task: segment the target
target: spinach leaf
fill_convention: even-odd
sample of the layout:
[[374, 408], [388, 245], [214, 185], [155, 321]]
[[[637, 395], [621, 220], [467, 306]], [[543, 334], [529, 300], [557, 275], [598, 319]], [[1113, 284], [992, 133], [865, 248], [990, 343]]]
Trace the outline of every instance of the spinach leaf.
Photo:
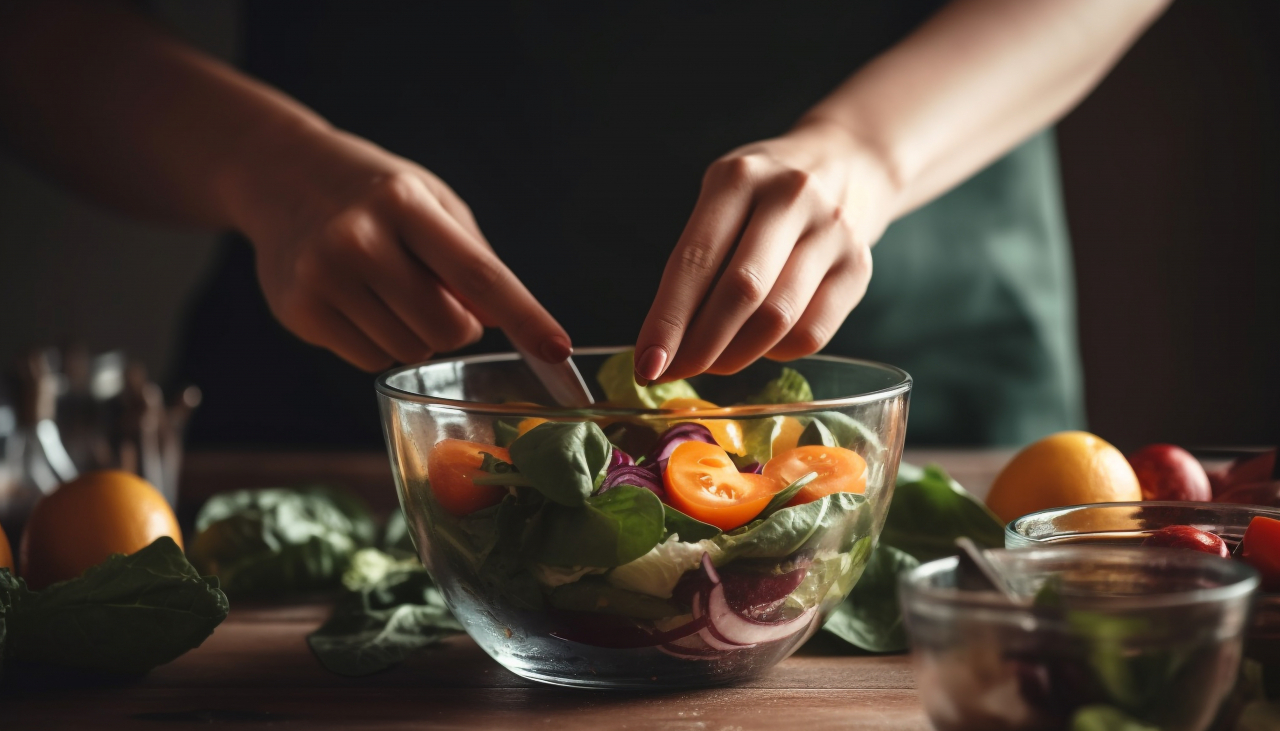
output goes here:
[[233, 595], [274, 594], [336, 586], [354, 551], [374, 543], [377, 530], [370, 511], [358, 498], [335, 488], [314, 487], [301, 489], [277, 488], [229, 492], [211, 497], [196, 518], [197, 535], [189, 549], [191, 560], [202, 572], [218, 575], [225, 590]]
[[440, 593], [425, 570], [419, 569], [393, 571], [373, 584], [349, 593], [339, 601], [328, 621], [307, 638], [309, 646], [325, 668], [340, 675], [361, 676], [383, 670], [403, 660], [415, 650], [434, 643], [463, 628], [449, 611]]
[[983, 504], [936, 466], [928, 466], [916, 479], [908, 465], [903, 465], [906, 473], [897, 485], [881, 536], [881, 542], [911, 554], [922, 562], [955, 554], [954, 540], [962, 536], [969, 537], [982, 548], [998, 548], [1004, 545], [1003, 523]]
[[487, 452], [481, 452], [482, 458], [482, 463], [479, 469], [489, 475], [482, 477], [473, 478], [472, 483], [479, 485], [492, 485], [513, 486], [534, 487], [532, 480], [526, 476], [521, 474], [513, 464], [502, 460]]
[[812, 415], [812, 419], [801, 434], [798, 442], [799, 446], [819, 445], [826, 446], [834, 446], [855, 449], [864, 445], [876, 451], [883, 449], [883, 445], [874, 431], [852, 417], [840, 412], [820, 412]]
[[200, 645], [227, 615], [228, 604], [216, 577], [200, 577], [173, 540], [164, 536], [130, 556], [116, 554], [76, 578], [52, 585], [39, 592], [32, 591], [0, 569], [0, 603], [5, 604], [5, 655], [8, 660], [123, 674], [144, 673]]
[[768, 382], [759, 394], [747, 399], [746, 404], [789, 404], [813, 401], [813, 393], [809, 383], [798, 371], [788, 367], [783, 367], [778, 377]]
[[506, 448], [519, 437], [518, 423], [505, 419], [497, 419], [494, 424], [494, 429], [495, 445]]
[[811, 472], [802, 476], [775, 494], [756, 518], [766, 518], [784, 507], [803, 487], [818, 477], [817, 472]]
[[652, 620], [679, 615], [686, 611], [672, 601], [624, 589], [596, 580], [582, 580], [556, 587], [549, 596], [549, 603], [556, 608], [574, 611], [597, 612], [647, 620]]
[[608, 401], [617, 406], [654, 409], [659, 408], [663, 402], [675, 398], [698, 398], [698, 394], [687, 381], [679, 380], [668, 383], [647, 386], [641, 386], [634, 381], [634, 351], [629, 350], [613, 355], [603, 364], [597, 373], [597, 380], [605, 392]]
[[1140, 722], [1117, 708], [1105, 705], [1091, 705], [1083, 707], [1076, 711], [1072, 718], [1069, 731], [1159, 731], [1158, 727]]
[[613, 447], [595, 422], [578, 422], [549, 422], [538, 425], [512, 443], [510, 449], [512, 461], [523, 477], [548, 500], [569, 507], [581, 506], [603, 479]]
[[674, 534], [678, 535], [678, 541], [685, 543], [696, 543], [702, 540], [716, 537], [722, 533], [718, 527], [699, 521], [668, 505], [663, 504], [665, 534], [663, 540]]
[[855, 541], [869, 531], [871, 517], [866, 498], [861, 494], [838, 492], [809, 503], [782, 509], [763, 520], [759, 520], [713, 539], [723, 551], [716, 559], [717, 565], [739, 558], [781, 558], [792, 554], [809, 544], [813, 538], [840, 537], [845, 543], [828, 548], [838, 552], [847, 552]]
[[483, 549], [478, 558], [478, 577], [490, 592], [518, 608], [534, 611], [542, 609], [544, 600], [541, 588], [535, 576], [529, 569], [530, 557], [524, 546], [524, 534], [532, 518], [537, 515], [545, 503], [535, 494], [535, 499], [517, 495], [507, 495], [499, 505], [492, 519], [491, 544]]
[[665, 510], [659, 498], [649, 490], [629, 485], [618, 485], [610, 490], [586, 499], [580, 507], [570, 508], [548, 503], [544, 508], [532, 537], [532, 549], [537, 561], [551, 565], [609, 567], [619, 566], [642, 556], [663, 540], [665, 535]]
[[897, 595], [897, 578], [901, 572], [918, 566], [919, 562], [909, 554], [883, 544], [872, 551], [863, 573], [844, 602], [836, 608], [824, 626], [825, 629], [857, 647], [872, 652], [894, 652], [906, 650], [907, 642], [902, 614]]
[[741, 422], [744, 436], [745, 455], [741, 456], [730, 454], [735, 463], [741, 468], [752, 463], [763, 465], [772, 458], [772, 448], [773, 442], [780, 432], [783, 422], [783, 417], [778, 416], [746, 420]]

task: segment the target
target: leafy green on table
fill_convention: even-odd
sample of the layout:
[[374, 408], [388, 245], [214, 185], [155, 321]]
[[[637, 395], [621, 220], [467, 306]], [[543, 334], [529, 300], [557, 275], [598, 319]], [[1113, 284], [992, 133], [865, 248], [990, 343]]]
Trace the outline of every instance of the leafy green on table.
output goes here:
[[641, 387], [634, 379], [634, 350], [628, 350], [616, 354], [605, 361], [597, 373], [597, 380], [605, 392], [608, 401], [617, 406], [654, 409], [660, 408], [662, 403], [672, 398], [698, 398], [698, 394], [687, 381], [681, 380]]
[[580, 507], [603, 481], [613, 447], [598, 425], [589, 421], [574, 422], [549, 422], [538, 425], [513, 442], [509, 449], [514, 466], [528, 483], [548, 500], [569, 507]]
[[188, 550], [192, 563], [205, 573], [218, 575], [225, 591], [233, 595], [267, 595], [336, 587], [352, 556], [360, 548], [374, 544], [377, 529], [369, 508], [356, 496], [334, 487], [274, 488], [228, 492], [210, 497], [196, 518], [197, 535]]
[[389, 668], [420, 648], [433, 644], [463, 628], [449, 611], [442, 596], [423, 568], [392, 570], [374, 582], [349, 593], [339, 601], [328, 621], [308, 637], [308, 644], [323, 666], [333, 672], [348, 676], [363, 676]]
[[746, 400], [746, 404], [789, 404], [813, 401], [813, 392], [807, 380], [797, 371], [789, 367], [782, 367], [780, 375], [767, 383], [760, 392]]
[[882, 544], [874, 549], [861, 576], [844, 602], [835, 609], [824, 626], [826, 630], [861, 649], [873, 652], [898, 652], [907, 649], [907, 640], [902, 613], [897, 594], [897, 580], [900, 573], [918, 566], [919, 562], [911, 555], [887, 545]]
[[1098, 704], [1082, 707], [1073, 714], [1068, 731], [1161, 731], [1158, 727], [1146, 724], [1133, 718], [1120, 709], [1111, 706]]
[[229, 605], [214, 576], [201, 576], [188, 562], [172, 538], [163, 537], [131, 555], [116, 554], [77, 577], [34, 592], [4, 569], [0, 569], [0, 618], [3, 655], [6, 660], [119, 674], [139, 674], [168, 662], [201, 644], [226, 617]]
[[882, 543], [906, 552], [923, 562], [955, 554], [955, 539], [966, 536], [982, 548], [996, 548], [1004, 546], [1004, 525], [987, 507], [936, 466], [929, 466], [922, 470], [903, 464], [880, 539]]

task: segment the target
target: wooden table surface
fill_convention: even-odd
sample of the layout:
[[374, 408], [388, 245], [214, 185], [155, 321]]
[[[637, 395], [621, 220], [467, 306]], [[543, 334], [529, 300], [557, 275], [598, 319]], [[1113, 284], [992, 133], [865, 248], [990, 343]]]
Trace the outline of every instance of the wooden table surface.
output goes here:
[[[0, 729], [180, 729], [217, 726], [239, 729], [664, 729], [672, 731], [747, 731], [751, 729], [868, 729], [927, 731], [930, 727], [919, 702], [907, 656], [848, 656], [838, 640], [821, 633], [798, 653], [754, 681], [728, 687], [664, 693], [629, 693], [564, 689], [531, 683], [504, 670], [463, 635], [422, 651], [394, 669], [364, 678], [345, 678], [325, 671], [310, 653], [304, 637], [327, 617], [328, 605], [314, 600], [288, 604], [234, 603], [229, 617], [202, 646], [143, 678], [116, 685], [10, 683], [0, 696]], [[183, 487], [189, 499], [216, 489], [296, 483], [301, 480], [324, 479], [356, 487], [377, 505], [395, 504], [387, 463], [383, 455], [195, 454], [189, 459]], [[942, 464], [972, 491], [983, 494], [1009, 452], [908, 452], [907, 461]]]

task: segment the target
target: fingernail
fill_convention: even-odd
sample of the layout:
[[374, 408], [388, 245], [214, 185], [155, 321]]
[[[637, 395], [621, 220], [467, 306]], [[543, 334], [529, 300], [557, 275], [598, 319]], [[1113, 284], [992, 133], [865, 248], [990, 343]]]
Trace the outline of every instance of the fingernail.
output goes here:
[[541, 344], [539, 351], [540, 356], [546, 361], [550, 363], [559, 363], [564, 361], [572, 355], [572, 348], [570, 344], [566, 339], [559, 337], [552, 337]]
[[646, 383], [657, 379], [661, 374], [667, 363], [668, 353], [660, 346], [654, 345], [647, 348], [635, 362], [635, 375], [638, 381], [643, 379]]

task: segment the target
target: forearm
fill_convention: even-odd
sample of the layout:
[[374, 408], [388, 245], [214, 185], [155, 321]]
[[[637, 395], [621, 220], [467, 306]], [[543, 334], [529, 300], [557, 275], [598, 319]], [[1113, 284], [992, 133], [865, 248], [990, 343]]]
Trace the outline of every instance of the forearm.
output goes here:
[[831, 122], [845, 130], [880, 159], [896, 190], [892, 219], [924, 204], [958, 184], [1043, 127], [1056, 122], [1093, 88], [1135, 39], [1165, 8], [1169, 0], [958, 0], [943, 9], [909, 37], [867, 65], [814, 108], [802, 122]]
[[9, 9], [0, 20], [0, 140], [63, 182], [94, 199], [129, 212], [161, 220], [215, 227], [235, 227], [232, 173], [239, 162], [254, 155], [265, 140], [328, 130], [323, 120], [289, 98], [242, 75], [226, 65], [176, 40], [145, 18], [116, 3], [43, 0]]

